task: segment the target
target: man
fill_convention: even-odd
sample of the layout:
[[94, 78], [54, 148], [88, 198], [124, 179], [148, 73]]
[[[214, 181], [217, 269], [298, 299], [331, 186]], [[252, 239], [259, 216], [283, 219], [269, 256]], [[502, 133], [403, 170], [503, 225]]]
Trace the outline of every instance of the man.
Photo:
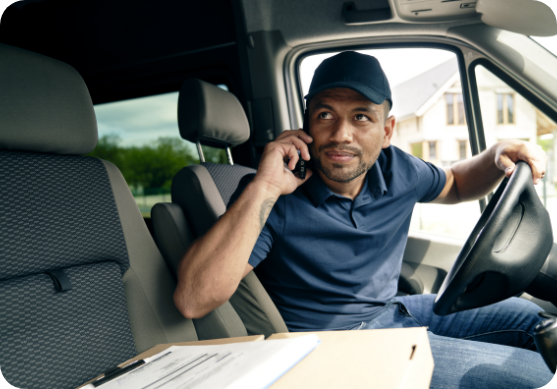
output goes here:
[[[195, 318], [203, 316], [229, 299], [244, 276], [257, 265], [257, 274], [277, 306], [291, 331], [382, 328], [427, 326], [435, 364], [431, 388], [533, 388], [545, 385], [552, 376], [538, 353], [528, 350], [533, 345], [531, 333], [538, 320], [538, 306], [519, 299], [512, 299], [487, 307], [440, 317], [432, 313], [434, 296], [425, 295], [394, 298], [413, 207], [418, 202], [454, 203], [481, 198], [495, 188], [505, 174], [510, 177], [518, 159], [527, 161], [532, 168], [534, 182], [538, 182], [545, 172], [546, 156], [538, 146], [518, 141], [500, 142], [478, 156], [444, 170], [409, 155], [390, 145], [396, 118], [388, 114], [392, 103], [388, 82], [377, 60], [354, 52], [344, 52], [325, 60], [315, 72], [307, 99], [309, 131], [286, 131], [266, 146], [256, 175], [240, 192], [235, 202], [206, 235], [192, 245], [179, 266], [179, 283], [174, 297], [177, 306], [186, 317]], [[302, 158], [313, 162], [314, 169], [302, 180], [292, 173], [300, 152]]]

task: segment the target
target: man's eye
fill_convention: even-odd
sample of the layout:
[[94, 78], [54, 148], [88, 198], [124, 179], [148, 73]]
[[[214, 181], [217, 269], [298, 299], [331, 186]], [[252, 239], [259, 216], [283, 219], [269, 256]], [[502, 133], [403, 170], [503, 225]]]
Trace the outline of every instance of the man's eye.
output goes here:
[[366, 121], [370, 119], [366, 116], [362, 114], [358, 114], [355, 116], [355, 120], [358, 121]]
[[322, 112], [319, 114], [319, 118], [322, 119], [329, 119], [331, 118], [331, 114], [328, 112]]

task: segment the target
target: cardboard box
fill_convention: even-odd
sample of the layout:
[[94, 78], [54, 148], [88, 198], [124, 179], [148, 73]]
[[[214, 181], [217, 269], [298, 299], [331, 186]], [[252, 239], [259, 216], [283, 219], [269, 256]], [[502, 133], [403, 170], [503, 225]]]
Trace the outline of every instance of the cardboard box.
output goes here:
[[[429, 388], [433, 371], [434, 363], [425, 326], [421, 328], [386, 329], [375, 330], [316, 332], [322, 343], [312, 352], [272, 385], [271, 389], [319, 388], [340, 388], [421, 389]], [[267, 339], [281, 339], [307, 335], [307, 332], [274, 334]]]
[[[214, 345], [218, 345], [234, 343], [239, 343], [257, 341], [262, 341], [266, 338], [262, 335], [255, 335], [251, 336], [240, 337], [208, 340], [184, 342], [167, 344], [160, 344], [118, 365], [119, 366], [123, 366], [135, 360], [138, 360], [150, 357], [159, 353], [163, 351], [172, 346], [186, 346], [190, 345], [195, 346]], [[100, 374], [99, 376], [85, 383], [77, 388], [78, 389], [84, 386], [100, 377]]]
[[[284, 389], [309, 388], [332, 389], [345, 388], [356, 389], [360, 388], [397, 389], [422, 389], [429, 388], [434, 366], [426, 328], [406, 328], [402, 329], [390, 329], [355, 331], [338, 331], [314, 332], [322, 340], [320, 345], [272, 385], [269, 389]], [[121, 366], [138, 359], [150, 357], [174, 345], [182, 346], [193, 345], [215, 345], [265, 340], [263, 335], [158, 345], [121, 364]], [[282, 339], [303, 336], [309, 334], [308, 332], [274, 334], [267, 339]]]

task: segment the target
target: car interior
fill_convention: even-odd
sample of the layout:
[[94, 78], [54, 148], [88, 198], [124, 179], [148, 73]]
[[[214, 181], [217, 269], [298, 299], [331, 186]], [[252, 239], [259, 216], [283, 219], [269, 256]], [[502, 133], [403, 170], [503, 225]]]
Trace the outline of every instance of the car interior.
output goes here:
[[[115, 365], [158, 344], [288, 332], [288, 328], [254, 270], [243, 279], [231, 300], [200, 319], [186, 319], [173, 303], [178, 263], [192, 242], [209, 230], [232, 202], [242, 180], [256, 171], [264, 146], [286, 130], [302, 128], [304, 101], [313, 70], [323, 59], [342, 51], [355, 50], [376, 55], [390, 79], [397, 125], [392, 144], [420, 158], [442, 166], [475, 156], [500, 139], [521, 139], [540, 144], [549, 156], [548, 173], [542, 184], [533, 186], [527, 168], [505, 181], [496, 192], [479, 201], [456, 206], [418, 204], [413, 215], [399, 280], [399, 295], [440, 293], [436, 313], [445, 314], [518, 296], [536, 302], [549, 318], [557, 313], [557, 252], [551, 225], [557, 218], [557, 24], [555, 16], [557, 5], [529, 0], [514, 0], [512, 8], [503, 0], [319, 0], [218, 0], [210, 2], [181, 2], [25, 0], [8, 5], [0, 20], [0, 368], [5, 379], [17, 388], [76, 388]], [[177, 150], [173, 165], [154, 164]], [[165, 113], [166, 127], [158, 123], [157, 109]]]

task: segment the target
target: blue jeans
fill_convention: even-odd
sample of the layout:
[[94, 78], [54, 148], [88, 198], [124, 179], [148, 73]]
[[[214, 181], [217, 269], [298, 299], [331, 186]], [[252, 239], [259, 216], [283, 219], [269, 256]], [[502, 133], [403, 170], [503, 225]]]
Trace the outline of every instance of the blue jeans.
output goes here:
[[430, 389], [448, 389], [452, 388], [467, 389], [514, 389], [539, 388], [547, 384], [554, 377], [539, 353], [530, 350], [534, 348], [532, 334], [533, 329], [541, 320], [537, 314], [541, 309], [536, 305], [523, 299], [513, 298], [482, 308], [460, 312], [446, 316], [438, 316], [433, 313], [433, 305], [436, 295], [413, 295], [396, 298], [385, 306], [382, 311], [373, 320], [359, 324], [355, 329], [401, 328], [423, 326], [428, 327], [428, 334], [435, 365]]

